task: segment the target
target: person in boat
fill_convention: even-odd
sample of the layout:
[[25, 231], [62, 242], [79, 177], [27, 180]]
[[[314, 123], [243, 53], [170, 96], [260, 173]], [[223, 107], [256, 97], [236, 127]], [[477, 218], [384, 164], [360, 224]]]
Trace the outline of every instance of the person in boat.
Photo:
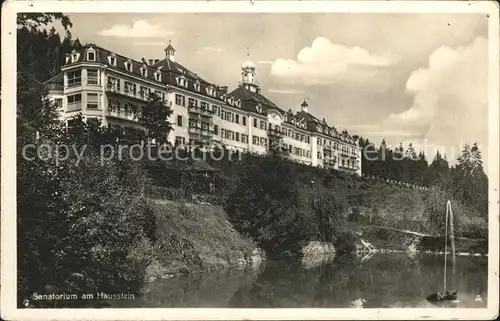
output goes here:
[[432, 302], [443, 301], [448, 300], [446, 301], [456, 300], [457, 298], [457, 290], [455, 289], [453, 290], [448, 290], [443, 293], [437, 292], [430, 295], [426, 298], [428, 301]]

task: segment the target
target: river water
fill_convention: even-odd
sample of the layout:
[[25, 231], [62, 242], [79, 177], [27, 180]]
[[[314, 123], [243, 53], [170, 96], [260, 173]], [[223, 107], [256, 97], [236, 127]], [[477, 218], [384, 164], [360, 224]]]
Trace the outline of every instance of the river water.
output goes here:
[[144, 295], [131, 301], [121, 302], [129, 307], [194, 307], [217, 308], [389, 308], [457, 307], [462, 308], [487, 308], [487, 257], [456, 257], [455, 273], [449, 264], [447, 283], [448, 288], [458, 288], [458, 302], [435, 305], [424, 300], [430, 294], [437, 291], [443, 291], [444, 281], [444, 258], [436, 255], [418, 255], [412, 258], [402, 254], [375, 254], [370, 257], [339, 257], [330, 262], [312, 265], [291, 261], [267, 261], [258, 269], [233, 270], [191, 275], [179, 278], [158, 281], [147, 286]]

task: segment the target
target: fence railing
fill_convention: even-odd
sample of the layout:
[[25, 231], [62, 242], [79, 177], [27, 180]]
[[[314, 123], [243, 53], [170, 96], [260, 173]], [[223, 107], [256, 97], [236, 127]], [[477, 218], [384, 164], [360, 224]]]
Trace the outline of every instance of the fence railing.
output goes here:
[[362, 177], [368, 179], [375, 180], [403, 187], [415, 189], [424, 190], [429, 190], [429, 187], [406, 182], [404, 182], [396, 180], [373, 175], [362, 174]]

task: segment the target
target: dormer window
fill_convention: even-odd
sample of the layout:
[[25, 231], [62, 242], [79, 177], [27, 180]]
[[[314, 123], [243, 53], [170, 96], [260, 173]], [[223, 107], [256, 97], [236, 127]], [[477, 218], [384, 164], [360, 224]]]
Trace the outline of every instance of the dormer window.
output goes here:
[[154, 73], [155, 80], [161, 82], [161, 72], [158, 71]]
[[77, 52], [73, 50], [72, 54], [71, 55], [71, 62], [74, 63], [78, 61], [79, 57], [79, 53], [77, 53]]
[[112, 55], [108, 56], [108, 61], [110, 65], [115, 66], [116, 66], [116, 57], [113, 53]]
[[215, 96], [215, 91], [213, 87], [208, 87], [207, 86], [206, 91], [209, 96]]
[[140, 72], [143, 77], [147, 77], [147, 67], [143, 65], [140, 69]]
[[180, 76], [176, 78], [177, 84], [179, 86], [183, 87], [187, 87], [188, 83], [186, 78], [184, 76]]
[[196, 92], [197, 90], [199, 93], [200, 89], [200, 86], [201, 88], [199, 81], [198, 81], [194, 84], [194, 88]]
[[321, 126], [319, 125], [317, 125], [317, 131], [321, 131]]
[[241, 101], [240, 100], [236, 100], [235, 104], [238, 108], [241, 107]]
[[89, 48], [87, 51], [87, 60], [90, 61], [95, 61], [96, 59], [96, 54], [94, 49], [93, 48]]
[[131, 60], [130, 59], [126, 62], [125, 63], [125, 67], [128, 72], [133, 72], [133, 65]]
[[256, 106], [256, 109], [258, 113], [262, 113], [262, 107], [260, 104]]

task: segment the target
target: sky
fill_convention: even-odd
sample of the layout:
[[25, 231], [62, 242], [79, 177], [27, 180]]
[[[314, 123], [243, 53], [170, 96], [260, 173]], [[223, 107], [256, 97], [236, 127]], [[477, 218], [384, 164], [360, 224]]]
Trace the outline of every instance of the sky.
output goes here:
[[478, 142], [486, 165], [487, 161], [488, 63], [488, 19], [484, 14], [342, 13], [257, 13], [235, 14], [230, 13], [206, 14], [186, 13], [164, 14], [69, 14], [73, 23], [72, 34], [84, 43], [93, 43], [134, 59], [164, 58], [164, 49], [170, 40], [176, 51], [176, 60], [208, 81], [234, 89], [241, 78], [241, 64], [249, 59], [256, 64], [257, 80], [261, 83], [262, 93], [285, 110], [298, 110], [305, 98], [309, 105], [309, 112], [339, 129], [368, 138], [378, 145], [384, 138], [389, 146], [412, 143], [419, 150], [425, 151], [430, 162], [437, 148], [453, 163], [462, 144]]

